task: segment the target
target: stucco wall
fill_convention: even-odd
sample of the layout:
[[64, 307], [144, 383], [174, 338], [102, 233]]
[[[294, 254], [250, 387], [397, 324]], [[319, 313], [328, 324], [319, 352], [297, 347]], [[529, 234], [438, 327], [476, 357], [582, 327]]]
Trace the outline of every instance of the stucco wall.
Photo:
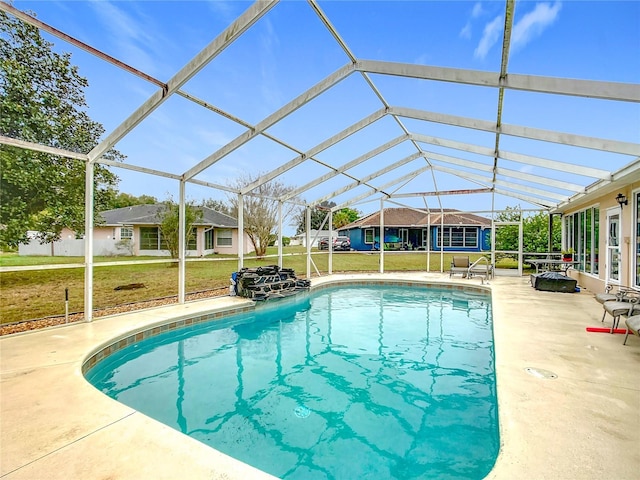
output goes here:
[[[584, 286], [587, 290], [597, 293], [603, 292], [607, 281], [607, 267], [608, 255], [606, 255], [607, 243], [607, 213], [616, 210], [620, 211], [620, 252], [621, 256], [620, 263], [619, 284], [629, 286], [634, 284], [634, 274], [635, 260], [634, 256], [635, 222], [633, 199], [635, 193], [640, 193], [640, 179], [633, 182], [604, 189], [600, 195], [590, 197], [586, 200], [575, 202], [570, 209], [565, 210], [564, 215], [575, 213], [590, 207], [599, 207], [599, 240], [598, 247], [600, 262], [599, 272], [597, 276], [575, 271], [571, 275], [578, 280], [579, 285]], [[628, 198], [628, 205], [624, 205], [621, 209], [615, 198], [619, 192]]]
[[[100, 256], [170, 256], [169, 250], [140, 250], [139, 246], [140, 232], [139, 226], [134, 226], [133, 231], [133, 241], [129, 244], [120, 241], [119, 227], [95, 227], [94, 232], [94, 256]], [[84, 239], [76, 239], [74, 232], [68, 229], [63, 229], [60, 240], [52, 243], [41, 244], [35, 239], [28, 244], [20, 244], [19, 249], [19, 255], [62, 256], [84, 256]], [[217, 247], [208, 250], [204, 250], [204, 227], [198, 227], [197, 232], [197, 250], [188, 250], [186, 254], [190, 257], [199, 257], [215, 253], [236, 255], [238, 251], [238, 230], [232, 230], [232, 246], [226, 247]], [[253, 252], [253, 247], [247, 235], [245, 235], [243, 253], [248, 254]]]

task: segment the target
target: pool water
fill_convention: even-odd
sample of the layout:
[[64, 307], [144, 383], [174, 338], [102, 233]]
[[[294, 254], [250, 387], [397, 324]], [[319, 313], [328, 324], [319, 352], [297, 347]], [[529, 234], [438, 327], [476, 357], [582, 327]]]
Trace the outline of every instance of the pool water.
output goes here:
[[305, 296], [258, 306], [253, 314], [229, 318], [153, 337], [114, 353], [87, 373], [88, 380], [104, 393], [216, 449], [278, 477], [288, 479], [481, 479], [491, 470], [499, 450], [498, 421], [490, 297], [482, 294], [404, 286], [342, 286], [323, 289]]

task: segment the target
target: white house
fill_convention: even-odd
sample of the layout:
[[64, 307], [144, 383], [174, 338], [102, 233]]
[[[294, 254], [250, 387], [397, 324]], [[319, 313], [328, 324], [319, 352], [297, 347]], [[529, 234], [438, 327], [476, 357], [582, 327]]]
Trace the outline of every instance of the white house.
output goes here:
[[[169, 252], [166, 248], [160, 230], [161, 214], [166, 205], [160, 204], [138, 205], [100, 212], [100, 223], [94, 227], [94, 255], [99, 256], [124, 255], [168, 256]], [[202, 213], [202, 218], [194, 224], [194, 234], [188, 239], [187, 256], [204, 256], [215, 253], [224, 254], [238, 254], [238, 236], [237, 219], [206, 207], [197, 207]], [[84, 239], [77, 239], [73, 231], [64, 228], [60, 241], [41, 245], [35, 238], [29, 244], [19, 245], [19, 255], [83, 256], [84, 252]], [[244, 239], [244, 254], [253, 251], [253, 247], [246, 233]]]

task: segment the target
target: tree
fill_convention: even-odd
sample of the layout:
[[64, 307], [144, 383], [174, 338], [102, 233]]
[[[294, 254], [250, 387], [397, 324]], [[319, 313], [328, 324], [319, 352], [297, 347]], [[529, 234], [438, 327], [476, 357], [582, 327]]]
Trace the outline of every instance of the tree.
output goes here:
[[[159, 213], [160, 229], [163, 241], [165, 242], [172, 258], [178, 258], [179, 252], [179, 205], [170, 199], [163, 202], [165, 208]], [[189, 203], [185, 205], [185, 239], [192, 238], [194, 233], [193, 229], [193, 225], [202, 219], [204, 213]]]
[[333, 228], [338, 229], [355, 221], [359, 218], [360, 214], [358, 210], [348, 208], [344, 208], [339, 210], [333, 214]]
[[[337, 205], [333, 202], [324, 201], [319, 205], [311, 208], [311, 216], [310, 229], [315, 230], [320, 230], [323, 225], [325, 218], [328, 214], [330, 209]], [[348, 208], [344, 208], [333, 213], [332, 227], [336, 229], [340, 228], [358, 219], [360, 215], [359, 211]], [[300, 234], [306, 230], [306, 213], [303, 208], [295, 218], [295, 224], [297, 224], [297, 229], [296, 234]], [[328, 224], [325, 222], [323, 229], [328, 229]]]
[[210, 198], [203, 202], [203, 206], [227, 215], [231, 215], [232, 206], [220, 200]]
[[[264, 256], [270, 240], [270, 235], [274, 232], [278, 222], [278, 198], [292, 191], [293, 187], [287, 186], [275, 179], [258, 186], [249, 194], [243, 196], [244, 212], [244, 230], [251, 242], [258, 257]], [[257, 174], [254, 178], [250, 173], [237, 178], [232, 187], [239, 190], [260, 178], [261, 174]], [[239, 209], [237, 195], [229, 195], [229, 201], [231, 205], [231, 215], [237, 218]], [[291, 203], [283, 203], [283, 222], [291, 215], [296, 207]]]
[[[71, 63], [70, 53], [58, 54], [52, 50], [53, 45], [42, 38], [38, 29], [0, 11], [0, 135], [76, 152], [89, 152], [97, 143], [105, 129], [99, 123], [92, 121], [84, 110], [86, 106], [84, 90], [88, 83]], [[68, 227], [80, 233], [84, 232], [84, 204], [85, 166], [83, 161], [2, 145], [0, 151], [0, 246], [14, 246], [27, 241], [27, 230], [37, 230], [41, 241], [51, 241], [59, 238], [62, 228]], [[97, 164], [94, 171], [95, 212], [108, 209], [114, 196], [118, 178], [105, 167]], [[123, 156], [112, 149], [104, 157], [113, 160], [123, 160]]]
[[138, 197], [124, 192], [120, 192], [116, 194], [111, 202], [110, 209], [114, 209], [137, 205], [143, 205], [147, 204], [151, 205], [159, 203], [155, 197], [148, 195], [142, 195]]
[[[315, 230], [320, 230], [323, 223], [331, 208], [336, 206], [335, 202], [330, 202], [324, 201], [319, 205], [311, 208], [311, 216], [310, 229]], [[296, 234], [303, 233], [306, 229], [306, 209], [301, 209], [299, 213], [296, 216], [294, 221], [297, 226]]]
[[[549, 234], [548, 221], [548, 214], [545, 212], [539, 212], [535, 214], [523, 217], [523, 248], [524, 252], [535, 253], [543, 253], [548, 251], [548, 238]], [[496, 231], [496, 250], [518, 251], [518, 231], [519, 229], [517, 225], [506, 225], [504, 226], [499, 226]], [[511, 207], [507, 207], [504, 211], [497, 215], [497, 221], [504, 222], [519, 222], [521, 212], [519, 208]], [[552, 251], [559, 251], [561, 247], [561, 220], [556, 216], [553, 217], [553, 225]]]

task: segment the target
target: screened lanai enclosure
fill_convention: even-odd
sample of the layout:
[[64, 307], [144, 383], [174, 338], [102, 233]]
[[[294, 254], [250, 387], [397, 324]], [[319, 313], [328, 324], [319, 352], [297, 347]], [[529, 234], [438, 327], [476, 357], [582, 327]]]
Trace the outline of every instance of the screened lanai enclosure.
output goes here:
[[[333, 272], [336, 261], [347, 262], [338, 269], [349, 270], [348, 257], [363, 254], [312, 250], [311, 209], [330, 201], [325, 226], [332, 236], [332, 215], [346, 206], [365, 214], [398, 207], [425, 212], [428, 218], [450, 211], [486, 216], [495, 234], [499, 212], [509, 209], [560, 215], [585, 196], [610, 185], [640, 181], [640, 10], [635, 2], [348, 2], [319, 1], [209, 2], [0, 2], [3, 13], [33, 26], [60, 52], [68, 52], [89, 84], [86, 90], [89, 117], [105, 126], [105, 133], [92, 148], [81, 152], [59, 143], [41, 144], [16, 132], [0, 131], [4, 156], [20, 148], [82, 163], [86, 169], [85, 192], [84, 263], [60, 266], [62, 273], [74, 268], [84, 272], [83, 302], [86, 320], [93, 318], [96, 285], [104, 272], [134, 264], [173, 263], [166, 259], [94, 261], [94, 168], [104, 165], [120, 177], [119, 190], [136, 195], [171, 196], [180, 206], [178, 269], [171, 270], [179, 303], [192, 289], [189, 266], [206, 264], [209, 269], [223, 268], [220, 254], [193, 259], [185, 255], [186, 203], [235, 198], [238, 212], [234, 229], [245, 231], [244, 205], [253, 198], [267, 197], [277, 205], [277, 254], [265, 261], [290, 266], [293, 257], [283, 249], [283, 238], [295, 230], [286, 214], [294, 208], [307, 223], [302, 277]], [[230, 271], [244, 267], [252, 256], [244, 234], [219, 238], [234, 243], [234, 254], [224, 258]], [[384, 272], [386, 260], [384, 242], [378, 252], [368, 252], [371, 270]], [[427, 245], [414, 269], [430, 269], [429, 257], [444, 254]], [[273, 199], [263, 187], [275, 181], [290, 188]], [[125, 156], [123, 162], [104, 158], [113, 147]], [[2, 267], [5, 273], [40, 268], [35, 267]], [[522, 241], [516, 252], [522, 269]], [[148, 281], [132, 277], [120, 282]], [[381, 213], [379, 231], [386, 227]]]

